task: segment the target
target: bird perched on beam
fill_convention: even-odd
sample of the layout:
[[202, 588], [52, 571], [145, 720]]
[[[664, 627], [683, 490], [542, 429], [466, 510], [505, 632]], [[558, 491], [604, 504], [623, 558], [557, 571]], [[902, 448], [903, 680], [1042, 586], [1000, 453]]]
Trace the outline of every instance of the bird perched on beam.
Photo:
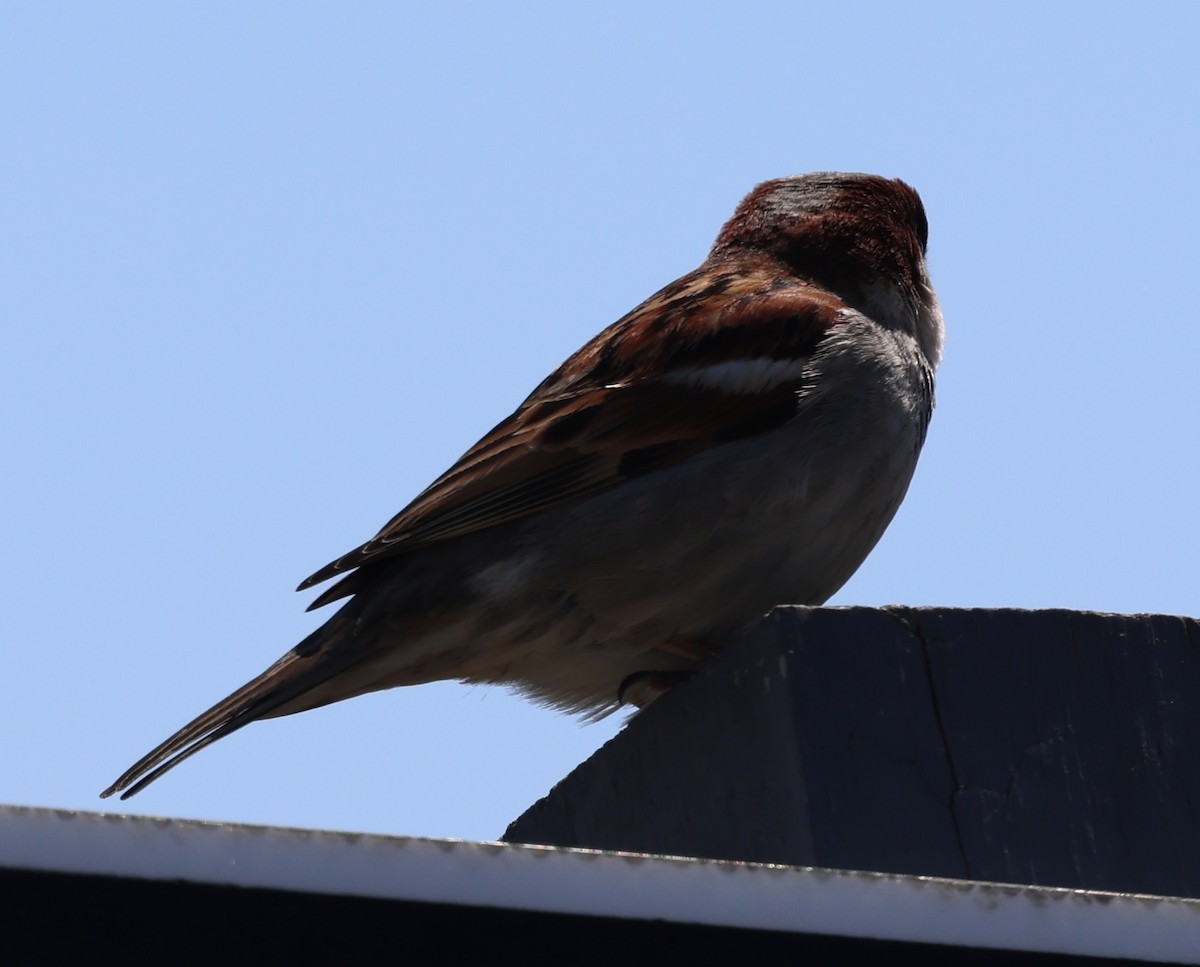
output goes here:
[[693, 669], [741, 626], [780, 603], [821, 604], [852, 575], [878, 540], [904, 497], [926, 435], [943, 338], [943, 320], [926, 269], [927, 220], [918, 193], [901, 181], [862, 174], [817, 173], [763, 182], [742, 201], [699, 268], [665, 287], [588, 342], [542, 382], [528, 398], [367, 542], [313, 574], [300, 589], [338, 578], [311, 607], [348, 599], [329, 620], [263, 672], [143, 757], [102, 794], [128, 797], [203, 747], [258, 719], [294, 713], [380, 689], [445, 679], [504, 684], [557, 709], [594, 716], [613, 710], [631, 684], [650, 696]]

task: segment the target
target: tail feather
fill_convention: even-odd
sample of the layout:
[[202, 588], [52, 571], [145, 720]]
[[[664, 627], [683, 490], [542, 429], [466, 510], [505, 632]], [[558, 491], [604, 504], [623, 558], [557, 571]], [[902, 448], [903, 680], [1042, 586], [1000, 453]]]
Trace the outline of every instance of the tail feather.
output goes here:
[[327, 703], [328, 698], [286, 709], [284, 707], [361, 660], [372, 649], [343, 641], [331, 648], [324, 647], [320, 638], [327, 638], [329, 624], [287, 653], [258, 676], [200, 715], [135, 763], [101, 794], [102, 799], [120, 792], [122, 801], [127, 799], [200, 750], [256, 720], [276, 714], [286, 714]]

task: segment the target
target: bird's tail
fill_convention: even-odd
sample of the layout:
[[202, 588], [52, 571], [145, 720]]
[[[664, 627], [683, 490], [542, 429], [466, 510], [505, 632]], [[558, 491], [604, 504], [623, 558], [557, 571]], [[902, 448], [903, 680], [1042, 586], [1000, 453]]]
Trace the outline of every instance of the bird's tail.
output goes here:
[[203, 748], [258, 719], [312, 708], [348, 695], [317, 694], [303, 700], [306, 695], [364, 658], [374, 650], [368, 641], [358, 642], [345, 633], [352, 620], [343, 610], [258, 676], [206, 711], [139, 760], [100, 795], [104, 799], [118, 792], [124, 801]]

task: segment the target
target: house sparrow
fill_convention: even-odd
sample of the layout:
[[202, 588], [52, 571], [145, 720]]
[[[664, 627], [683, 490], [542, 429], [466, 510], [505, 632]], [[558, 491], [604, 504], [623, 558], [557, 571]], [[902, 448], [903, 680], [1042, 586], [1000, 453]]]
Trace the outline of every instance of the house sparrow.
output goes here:
[[821, 604], [853, 574], [890, 522], [910, 483], [934, 405], [933, 375], [942, 353], [943, 322], [924, 262], [928, 222], [917, 192], [901, 181], [862, 174], [817, 173], [761, 183], [738, 207], [699, 268], [667, 286], [595, 337], [542, 382], [527, 399], [370, 540], [305, 579], [300, 590], [340, 577], [311, 607], [350, 598], [329, 620], [262, 673], [143, 757], [102, 794], [128, 797], [198, 750], [257, 719], [297, 712], [379, 689], [445, 679], [505, 684], [550, 707], [597, 717], [615, 708], [622, 685], [648, 673], [660, 685], [687, 673], [744, 624], [780, 603]]

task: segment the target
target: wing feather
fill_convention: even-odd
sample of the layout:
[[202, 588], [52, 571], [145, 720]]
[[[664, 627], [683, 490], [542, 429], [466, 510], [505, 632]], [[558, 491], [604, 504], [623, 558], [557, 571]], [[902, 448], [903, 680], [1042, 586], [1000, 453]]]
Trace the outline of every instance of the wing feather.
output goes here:
[[[662, 469], [724, 442], [769, 430], [793, 417], [808, 362], [831, 330], [842, 321], [844, 305], [826, 292], [799, 283], [781, 288], [774, 274], [702, 275], [700, 269], [657, 294], [572, 356], [511, 415], [486, 435], [372, 539], [313, 574], [299, 586], [302, 590], [354, 569], [432, 542], [449, 540], [543, 512], [558, 505], [617, 486], [632, 477]], [[327, 590], [311, 605], [317, 607], [358, 591], [357, 574]]]

